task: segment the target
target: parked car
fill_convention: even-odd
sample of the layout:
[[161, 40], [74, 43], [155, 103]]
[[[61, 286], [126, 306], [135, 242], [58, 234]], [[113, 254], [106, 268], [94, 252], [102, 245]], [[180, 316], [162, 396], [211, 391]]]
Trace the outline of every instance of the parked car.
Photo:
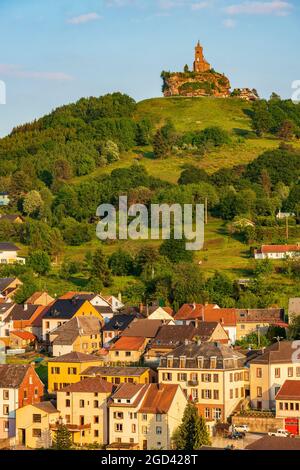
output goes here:
[[290, 435], [291, 434], [287, 431], [283, 429], [279, 429], [272, 431], [268, 432], [268, 436], [283, 437], [289, 437]]
[[234, 431], [228, 435], [228, 438], [233, 440], [237, 440], [245, 438], [245, 433], [243, 432], [238, 432]]
[[242, 425], [234, 426], [234, 430], [238, 432], [246, 433], [249, 432], [249, 426], [245, 424], [240, 424]]

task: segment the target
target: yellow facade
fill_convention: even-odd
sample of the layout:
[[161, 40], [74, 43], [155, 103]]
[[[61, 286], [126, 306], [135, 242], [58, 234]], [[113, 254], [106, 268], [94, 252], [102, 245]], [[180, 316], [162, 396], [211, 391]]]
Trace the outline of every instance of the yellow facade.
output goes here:
[[158, 383], [170, 383], [180, 385], [188, 398], [192, 400], [196, 405], [200, 414], [208, 420], [213, 422], [220, 421], [225, 422], [235, 409], [240, 402], [245, 399], [249, 385], [249, 373], [247, 369], [243, 367], [232, 369], [198, 369], [174, 368], [160, 367], [158, 370]]
[[269, 323], [261, 322], [247, 322], [243, 321], [245, 322], [237, 322], [236, 329], [236, 339], [239, 340], [243, 339], [245, 337], [250, 334], [258, 331], [259, 330], [262, 335], [266, 334], [270, 325]]
[[78, 336], [72, 345], [62, 345], [61, 344], [57, 345], [54, 343], [52, 347], [53, 352], [53, 356], [57, 357], [68, 353], [74, 351], [83, 353], [87, 354], [91, 354], [98, 350], [102, 348], [101, 334]]
[[16, 443], [18, 444], [32, 449], [47, 448], [51, 447], [53, 435], [50, 429], [56, 423], [59, 418], [59, 413], [48, 401], [37, 405], [28, 405], [16, 410]]
[[[136, 368], [120, 368], [118, 372], [111, 373], [109, 373], [112, 367], [107, 367], [105, 373], [98, 372], [98, 370], [95, 374], [83, 373], [82, 376], [85, 377], [98, 376], [107, 381], [114, 384], [119, 385], [117, 384], [127, 383], [144, 384], [156, 382], [156, 374], [150, 369], [145, 369], [136, 375], [132, 373]], [[129, 370], [132, 369], [132, 372]]]
[[56, 360], [54, 361], [50, 359], [48, 362], [48, 392], [51, 393], [55, 392], [68, 385], [79, 382], [81, 378], [80, 374], [86, 369], [91, 366], [102, 366], [102, 361], [96, 357], [93, 361], [89, 360], [80, 362], [76, 361], [72, 362], [71, 360], [67, 362], [64, 361], [60, 362]]
[[107, 400], [110, 395], [109, 393], [85, 392], [65, 392], [61, 391], [57, 393], [57, 406], [60, 411], [60, 415], [72, 434], [73, 443], [80, 446], [83, 445], [94, 444], [103, 445], [108, 443], [108, 423]]
[[263, 364], [255, 363], [255, 361], [250, 362], [250, 394], [251, 404], [253, 408], [266, 410], [270, 409], [274, 409], [276, 405], [275, 400], [276, 395], [286, 380], [300, 380], [300, 368], [299, 364], [292, 362], [292, 356], [290, 362], [286, 363]]

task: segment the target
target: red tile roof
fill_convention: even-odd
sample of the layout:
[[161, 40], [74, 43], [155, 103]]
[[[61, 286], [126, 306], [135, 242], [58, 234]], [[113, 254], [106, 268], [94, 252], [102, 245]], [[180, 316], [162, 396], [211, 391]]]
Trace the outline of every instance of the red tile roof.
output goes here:
[[184, 304], [178, 311], [174, 316], [175, 320], [190, 320], [200, 318], [204, 317], [203, 316], [204, 308], [204, 304]]
[[171, 405], [177, 391], [180, 385], [174, 384], [150, 384], [147, 391], [141, 406], [139, 410], [139, 413], [163, 414], [167, 413]]
[[289, 245], [262, 245], [260, 249], [257, 250], [258, 253], [278, 253], [295, 252], [300, 251], [300, 244], [296, 244], [292, 245], [293, 244]]
[[17, 330], [13, 330], [15, 331], [11, 331], [11, 334], [15, 335], [13, 336], [18, 336], [20, 338], [24, 340], [29, 340], [33, 341], [36, 340], [36, 336], [31, 333], [27, 331]]
[[121, 336], [119, 340], [116, 341], [110, 349], [113, 350], [135, 351], [139, 351], [143, 349], [145, 342], [145, 338], [143, 337], [125, 337]]
[[60, 392], [70, 392], [91, 393], [95, 392], [100, 393], [112, 393], [114, 386], [113, 384], [104, 380], [99, 377], [90, 377], [68, 386], [60, 390]]
[[276, 400], [299, 400], [300, 398], [300, 380], [286, 380], [278, 392], [276, 396]]
[[218, 322], [222, 324], [222, 326], [236, 326], [236, 309], [232, 308], [214, 308], [210, 305], [206, 305], [204, 311], [204, 316], [203, 320], [209, 322]]

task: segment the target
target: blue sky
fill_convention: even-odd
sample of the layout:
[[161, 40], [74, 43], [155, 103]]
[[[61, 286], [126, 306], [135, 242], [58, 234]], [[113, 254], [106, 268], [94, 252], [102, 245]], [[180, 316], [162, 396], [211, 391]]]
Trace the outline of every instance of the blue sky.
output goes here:
[[296, 0], [268, 0], [260, 1], [228, 0], [0, 0], [0, 80], [5, 81], [7, 94], [6, 105], [0, 105], [0, 135], [5, 135], [16, 125], [32, 120], [50, 111], [59, 105], [74, 101], [83, 96], [98, 96], [107, 92], [120, 91], [128, 93], [137, 100], [161, 95], [160, 71], [165, 70], [181, 70], [185, 63], [192, 65], [195, 42], [199, 39], [203, 45], [206, 57], [215, 69], [226, 74], [230, 79], [233, 86], [257, 88], [261, 95], [268, 97], [273, 90], [285, 97], [291, 97], [291, 83], [295, 80], [300, 80], [300, 66], [297, 46], [300, 42], [300, 5]]

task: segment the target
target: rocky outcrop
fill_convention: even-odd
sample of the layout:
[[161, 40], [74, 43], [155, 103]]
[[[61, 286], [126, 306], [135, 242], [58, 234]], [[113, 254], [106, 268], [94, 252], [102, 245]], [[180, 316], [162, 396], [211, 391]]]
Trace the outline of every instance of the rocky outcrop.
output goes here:
[[230, 96], [230, 81], [225, 75], [218, 73], [213, 70], [202, 72], [189, 72], [177, 73], [163, 72], [161, 76], [163, 80], [163, 92], [165, 97], [176, 96], [194, 97], [209, 96], [224, 98]]
[[247, 101], [256, 101], [260, 99], [258, 94], [256, 90], [255, 89], [243, 88], [235, 88], [230, 96], [235, 97], [246, 100]]

